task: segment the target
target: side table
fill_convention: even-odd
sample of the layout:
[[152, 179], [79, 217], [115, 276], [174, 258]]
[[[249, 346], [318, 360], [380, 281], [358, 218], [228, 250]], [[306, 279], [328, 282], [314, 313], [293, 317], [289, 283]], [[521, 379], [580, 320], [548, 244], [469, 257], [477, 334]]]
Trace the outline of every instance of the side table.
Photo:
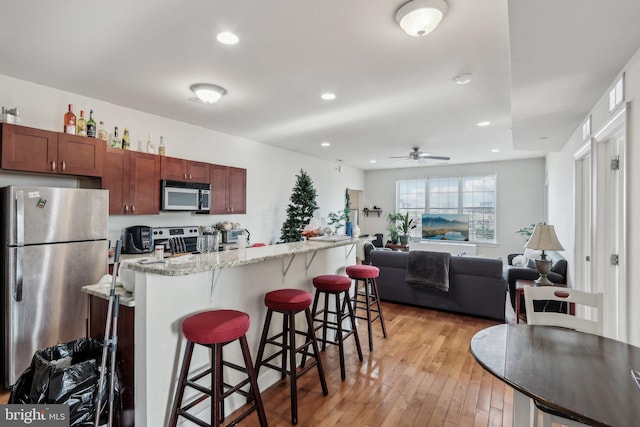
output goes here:
[[387, 243], [384, 248], [388, 248], [397, 251], [401, 251], [408, 252], [409, 250], [409, 245]]
[[[518, 279], [516, 282], [515, 302], [516, 306], [516, 323], [519, 323], [520, 318], [521, 306], [521, 300], [524, 294], [524, 288], [531, 286], [538, 286], [534, 281], [528, 280]], [[569, 315], [575, 315], [575, 304], [570, 302], [569, 307]], [[553, 286], [562, 287], [567, 287], [567, 284], [555, 284], [554, 282]]]

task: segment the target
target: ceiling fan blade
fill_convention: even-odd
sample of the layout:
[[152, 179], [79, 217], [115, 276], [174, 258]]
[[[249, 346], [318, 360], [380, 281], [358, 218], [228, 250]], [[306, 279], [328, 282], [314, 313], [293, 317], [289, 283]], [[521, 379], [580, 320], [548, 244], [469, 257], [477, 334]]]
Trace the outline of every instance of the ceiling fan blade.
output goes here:
[[440, 156], [425, 154], [421, 154], [420, 157], [424, 159], [443, 160], [450, 160], [450, 157], [448, 156]]
[[389, 156], [391, 157], [387, 157], [390, 158], [405, 159], [409, 159], [409, 157], [405, 156]]

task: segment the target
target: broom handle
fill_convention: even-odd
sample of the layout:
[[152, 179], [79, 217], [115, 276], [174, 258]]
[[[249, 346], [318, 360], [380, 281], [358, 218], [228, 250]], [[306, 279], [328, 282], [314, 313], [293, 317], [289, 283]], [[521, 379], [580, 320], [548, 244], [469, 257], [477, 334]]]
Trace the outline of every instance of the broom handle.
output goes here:
[[113, 302], [114, 304], [115, 289], [117, 281], [117, 276], [119, 265], [119, 260], [122, 244], [121, 240], [117, 240], [114, 257], [114, 267], [108, 305], [104, 336], [103, 341], [102, 356], [100, 370], [100, 375], [98, 389], [94, 427], [99, 427], [100, 413], [102, 409], [102, 398], [104, 391], [104, 381], [106, 366], [106, 359], [111, 331]]

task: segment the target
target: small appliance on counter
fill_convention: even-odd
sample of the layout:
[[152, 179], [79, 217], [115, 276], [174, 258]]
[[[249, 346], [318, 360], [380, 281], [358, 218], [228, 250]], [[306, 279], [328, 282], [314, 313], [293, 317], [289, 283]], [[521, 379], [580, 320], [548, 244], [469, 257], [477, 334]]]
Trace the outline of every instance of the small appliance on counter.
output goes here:
[[238, 240], [238, 236], [244, 232], [247, 236], [247, 241], [249, 241], [250, 235], [249, 231], [243, 228], [238, 228], [236, 229], [224, 230], [220, 233], [222, 233], [222, 244], [237, 244]]
[[138, 225], [125, 228], [122, 252], [124, 254], [134, 254], [149, 253], [153, 251], [154, 247], [153, 236], [152, 237], [153, 232], [152, 228], [148, 226]]

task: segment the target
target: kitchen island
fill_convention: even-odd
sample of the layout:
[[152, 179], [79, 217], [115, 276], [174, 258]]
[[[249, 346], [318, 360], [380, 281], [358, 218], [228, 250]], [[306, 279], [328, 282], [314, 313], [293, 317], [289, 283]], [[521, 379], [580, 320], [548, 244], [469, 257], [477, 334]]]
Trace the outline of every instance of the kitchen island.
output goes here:
[[[235, 309], [249, 313], [251, 325], [247, 335], [254, 361], [266, 312], [263, 301], [265, 293], [275, 289], [294, 288], [312, 291], [311, 278], [321, 274], [343, 274], [347, 265], [355, 264], [357, 239], [325, 240], [290, 243], [183, 257], [156, 264], [128, 263], [127, 268], [133, 272], [135, 287], [134, 299], [135, 373], [135, 424], [139, 426], [154, 426], [165, 425], [169, 415], [185, 344], [181, 331], [182, 320], [194, 313], [214, 309]], [[204, 371], [209, 364], [209, 351], [201, 346], [196, 346], [191, 366], [193, 372]], [[276, 371], [264, 369], [258, 380], [262, 391], [281, 379]], [[225, 359], [242, 361], [240, 349], [232, 344], [225, 349]], [[228, 413], [243, 405], [245, 399], [231, 398], [225, 403]], [[209, 417], [209, 399], [201, 404], [203, 417]], [[225, 378], [233, 382], [235, 373], [225, 371]], [[93, 288], [92, 295], [97, 296], [100, 292]], [[106, 289], [104, 296], [109, 297]]]

